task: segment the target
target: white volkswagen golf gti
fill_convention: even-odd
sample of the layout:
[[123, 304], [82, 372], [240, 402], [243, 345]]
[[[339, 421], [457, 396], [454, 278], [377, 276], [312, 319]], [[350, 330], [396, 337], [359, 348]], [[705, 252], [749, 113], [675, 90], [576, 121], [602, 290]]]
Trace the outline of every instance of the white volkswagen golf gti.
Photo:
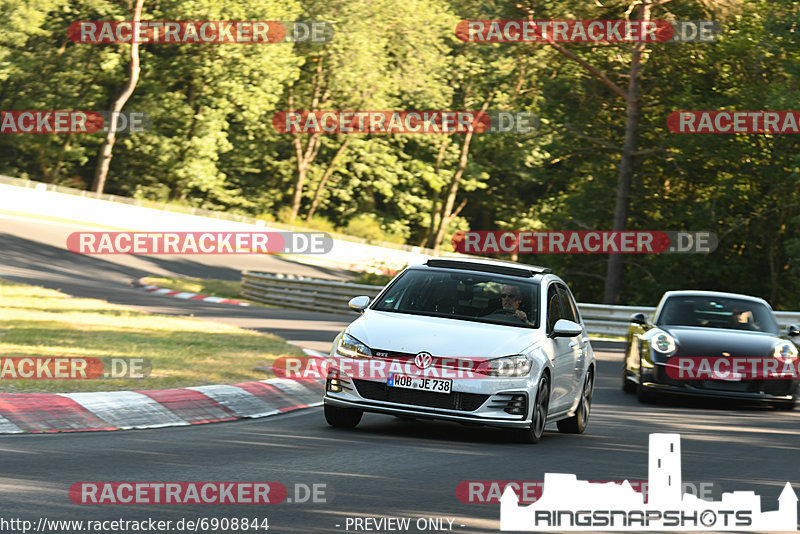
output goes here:
[[332, 348], [324, 401], [326, 422], [335, 427], [354, 428], [365, 411], [411, 418], [426, 418], [515, 429], [521, 442], [536, 443], [541, 439], [546, 424], [556, 422], [560, 432], [582, 433], [587, 425], [593, 392], [595, 363], [592, 349], [574, 299], [566, 284], [548, 269], [505, 261], [449, 258], [428, 260], [424, 265], [410, 266], [393, 279], [371, 303], [367, 296], [354, 297], [348, 305], [362, 314], [336, 337]]

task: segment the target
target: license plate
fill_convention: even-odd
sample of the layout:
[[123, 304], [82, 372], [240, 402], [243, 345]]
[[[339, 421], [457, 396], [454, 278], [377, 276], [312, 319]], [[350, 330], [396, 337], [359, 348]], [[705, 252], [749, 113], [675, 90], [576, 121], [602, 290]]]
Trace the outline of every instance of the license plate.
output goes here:
[[449, 394], [452, 389], [452, 379], [443, 379], [419, 377], [399, 374], [390, 374], [388, 378], [388, 386], [395, 387]]
[[712, 378], [716, 380], [720, 380], [728, 382], [738, 382], [742, 381], [745, 377], [745, 375], [738, 373], [722, 373], [724, 374], [713, 375]]
[[745, 375], [737, 373], [729, 373], [731, 374], [727, 377], [721, 379], [730, 382], [738, 382], [742, 381], [745, 377]]

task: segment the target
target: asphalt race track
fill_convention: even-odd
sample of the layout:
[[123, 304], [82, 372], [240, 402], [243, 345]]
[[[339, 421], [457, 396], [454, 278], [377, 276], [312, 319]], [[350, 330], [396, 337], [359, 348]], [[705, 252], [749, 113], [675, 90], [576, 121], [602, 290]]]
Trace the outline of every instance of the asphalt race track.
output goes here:
[[[0, 436], [0, 519], [51, 520], [171, 520], [210, 518], [268, 518], [271, 532], [304, 533], [389, 532], [354, 519], [411, 518], [411, 532], [496, 532], [499, 528], [499, 505], [463, 503], [456, 496], [460, 481], [541, 481], [547, 472], [575, 473], [579, 479], [597, 481], [647, 480], [649, 432], [681, 433], [684, 482], [711, 489], [716, 500], [722, 491], [754, 491], [761, 496], [763, 510], [776, 510], [778, 496], [788, 480], [800, 490], [800, 413], [724, 402], [666, 400], [658, 405], [643, 405], [619, 389], [620, 345], [597, 342], [598, 374], [592, 413], [585, 435], [559, 435], [553, 424], [539, 445], [517, 445], [506, 431], [442, 423], [405, 421], [386, 416], [366, 415], [355, 431], [328, 428], [319, 407], [262, 419], [152, 430]], [[65, 251], [60, 235], [69, 232], [50, 223], [0, 217], [0, 276], [161, 313], [190, 314], [275, 333], [309, 347], [324, 350], [347, 318], [322, 314], [214, 305], [154, 296], [129, 288], [128, 282], [139, 275], [176, 273], [194, 276], [237, 277], [239, 267], [199, 260], [117, 257], [112, 258], [79, 257]], [[67, 490], [78, 481], [252, 481], [281, 483], [289, 490], [286, 502], [268, 505], [78, 505], [71, 502]], [[275, 258], [263, 258], [265, 270], [311, 274], [318, 269]], [[417, 530], [417, 518], [443, 519], [441, 529]], [[317, 484], [318, 502], [304, 499], [307, 488]], [[205, 532], [238, 532], [221, 528]], [[336, 277], [335, 271], [315, 274]]]

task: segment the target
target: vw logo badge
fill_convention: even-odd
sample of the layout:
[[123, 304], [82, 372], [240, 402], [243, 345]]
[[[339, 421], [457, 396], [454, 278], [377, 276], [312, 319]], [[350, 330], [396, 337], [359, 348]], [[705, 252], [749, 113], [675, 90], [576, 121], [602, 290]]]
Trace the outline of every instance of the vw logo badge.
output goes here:
[[421, 369], [426, 369], [431, 365], [432, 361], [432, 354], [425, 352], [419, 352], [415, 357], [414, 361], [416, 366]]

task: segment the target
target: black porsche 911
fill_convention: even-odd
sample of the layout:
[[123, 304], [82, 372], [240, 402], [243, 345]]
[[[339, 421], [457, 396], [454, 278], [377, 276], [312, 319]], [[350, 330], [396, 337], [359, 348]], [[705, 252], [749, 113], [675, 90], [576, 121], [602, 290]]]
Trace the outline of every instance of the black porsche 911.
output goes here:
[[800, 394], [800, 381], [796, 341], [800, 343], [800, 330], [793, 324], [782, 334], [771, 308], [763, 299], [739, 294], [687, 290], [666, 292], [656, 309], [652, 325], [643, 313], [633, 314], [627, 337], [625, 357], [622, 372], [622, 389], [636, 394], [641, 402], [651, 402], [662, 392], [677, 394], [748, 400], [765, 401], [780, 409], [793, 409]]

